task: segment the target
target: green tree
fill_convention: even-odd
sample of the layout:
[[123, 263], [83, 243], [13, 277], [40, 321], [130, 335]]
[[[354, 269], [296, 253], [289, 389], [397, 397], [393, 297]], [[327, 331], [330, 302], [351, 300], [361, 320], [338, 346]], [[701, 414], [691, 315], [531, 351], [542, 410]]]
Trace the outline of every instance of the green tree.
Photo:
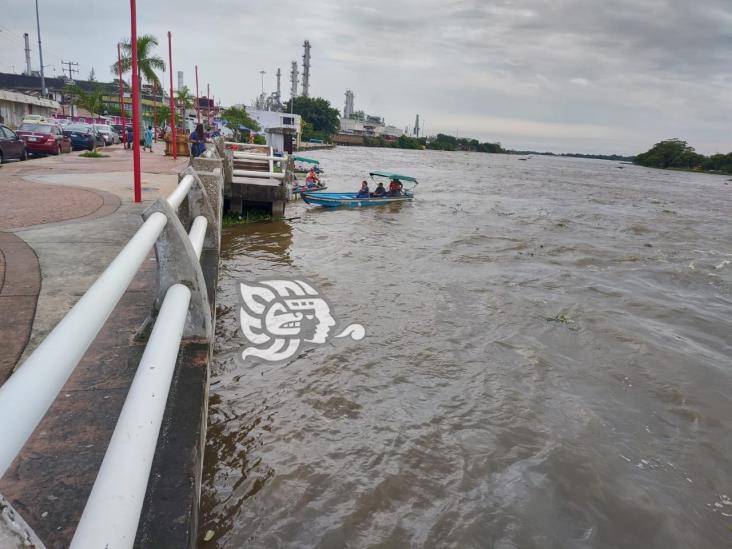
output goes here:
[[93, 115], [103, 112], [105, 108], [103, 99], [104, 93], [102, 87], [96, 85], [89, 91], [84, 90], [77, 85], [67, 85], [62, 92], [69, 97], [70, 103], [86, 110]]
[[260, 131], [260, 127], [258, 123], [248, 115], [245, 108], [241, 107], [229, 107], [221, 112], [220, 117], [225, 121], [225, 125], [235, 133], [235, 139], [239, 140], [241, 137], [240, 126], [244, 126], [256, 132]]
[[[159, 125], [170, 125], [170, 109], [167, 105], [163, 105], [157, 108], [157, 119]], [[180, 117], [179, 113], [175, 113], [175, 119], [176, 127], [180, 121]]]
[[176, 92], [175, 103], [179, 111], [179, 115], [180, 119], [185, 119], [186, 110], [192, 108], [195, 104], [195, 98], [187, 86], [183, 86]]
[[662, 168], [675, 168], [690, 169], [701, 167], [705, 161], [705, 157], [695, 152], [694, 148], [689, 146], [687, 142], [677, 138], [658, 142], [647, 152], [637, 155], [634, 162], [647, 167]]
[[[158, 39], [152, 35], [147, 34], [137, 37], [138, 79], [141, 88], [143, 80], [150, 84], [155, 83], [160, 90], [161, 84], [155, 71], [165, 72], [166, 68], [166, 64], [163, 59], [153, 53], [153, 48], [158, 45]], [[122, 49], [122, 55], [121, 64], [123, 73], [130, 72], [132, 68], [131, 43], [130, 39], [126, 39], [121, 43]], [[119, 65], [116, 60], [110, 67], [111, 73], [118, 75]]]
[[322, 98], [301, 97], [295, 97], [294, 105], [291, 105], [292, 99], [286, 104], [285, 112], [293, 112], [300, 115], [307, 122], [312, 126], [312, 132], [322, 132], [325, 134], [332, 134], [337, 132], [340, 127], [339, 111], [331, 106], [329, 102]]

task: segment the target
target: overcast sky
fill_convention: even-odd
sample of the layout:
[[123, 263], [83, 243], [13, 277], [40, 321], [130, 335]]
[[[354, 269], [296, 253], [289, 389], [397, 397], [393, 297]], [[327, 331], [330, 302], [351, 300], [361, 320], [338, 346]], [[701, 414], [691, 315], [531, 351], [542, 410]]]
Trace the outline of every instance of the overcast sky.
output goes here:
[[[265, 70], [265, 90], [274, 90], [276, 68], [283, 69], [283, 97], [289, 97], [289, 62], [301, 60], [304, 39], [312, 43], [311, 95], [324, 97], [342, 112], [346, 88], [355, 91], [355, 108], [386, 117], [386, 122], [401, 127], [412, 126], [419, 112], [429, 133], [443, 132], [502, 142], [506, 147], [573, 152], [638, 153], [664, 138], [682, 137], [703, 153], [732, 152], [732, 0], [375, 0], [352, 2], [348, 0], [269, 1], [233, 0], [191, 1], [138, 0], [138, 33], [152, 33], [160, 39], [159, 54], [167, 59], [166, 31], [173, 31], [174, 70], [184, 70], [187, 85], [194, 87], [194, 65], [199, 64], [202, 89], [207, 82], [223, 104], [249, 103], [261, 89], [260, 70]], [[109, 65], [116, 59], [116, 42], [129, 35], [129, 3], [39, 0], [46, 74], [61, 74], [61, 61], [78, 61], [81, 78], [86, 78], [93, 66], [99, 79], [110, 79]], [[31, 35], [33, 69], [39, 68], [34, 3], [28, 0], [0, 0], [0, 71], [24, 70], [23, 31]]]

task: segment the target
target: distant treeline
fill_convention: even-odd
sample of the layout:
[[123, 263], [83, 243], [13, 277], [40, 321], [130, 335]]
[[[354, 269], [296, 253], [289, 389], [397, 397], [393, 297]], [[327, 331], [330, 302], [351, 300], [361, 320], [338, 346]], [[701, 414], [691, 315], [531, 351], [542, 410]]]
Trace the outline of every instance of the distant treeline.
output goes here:
[[507, 154], [534, 155], [567, 157], [579, 158], [594, 159], [617, 161], [621, 161], [632, 162], [635, 157], [614, 154], [610, 155], [574, 153], [561, 153], [545, 152], [527, 151], [507, 150]]
[[573, 153], [560, 154], [549, 152], [523, 151], [504, 149], [500, 143], [482, 142], [472, 138], [460, 138], [445, 134], [437, 134], [437, 136], [427, 138], [423, 137], [417, 138], [403, 135], [394, 140], [388, 140], [382, 136], [370, 137], [364, 137], [364, 146], [409, 149], [423, 149], [449, 151], [457, 151], [531, 155], [559, 156], [620, 161], [632, 161], [635, 157], [618, 155], [600, 155]]
[[403, 135], [394, 140], [387, 140], [383, 136], [369, 137], [364, 137], [364, 146], [379, 147], [410, 149], [423, 149], [453, 151], [487, 152], [492, 153], [498, 153], [505, 152], [499, 143], [486, 143], [470, 138], [458, 138], [454, 136], [443, 134], [437, 134], [437, 136], [428, 138], [424, 137], [416, 138]]
[[719, 173], [732, 174], [732, 153], [707, 156], [696, 153], [694, 148], [689, 146], [686, 141], [675, 138], [659, 142], [648, 151], [636, 156], [634, 162], [642, 166], [665, 169], [678, 169]]

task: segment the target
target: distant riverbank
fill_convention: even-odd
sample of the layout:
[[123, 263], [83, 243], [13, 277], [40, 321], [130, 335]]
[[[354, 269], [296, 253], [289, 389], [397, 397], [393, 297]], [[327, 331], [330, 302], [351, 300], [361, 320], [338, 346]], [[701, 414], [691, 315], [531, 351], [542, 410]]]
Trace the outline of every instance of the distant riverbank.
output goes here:
[[653, 168], [706, 173], [721, 175], [732, 175], [732, 153], [707, 156], [699, 154], [685, 141], [676, 138], [658, 142], [650, 150], [635, 157], [634, 163], [643, 166]]

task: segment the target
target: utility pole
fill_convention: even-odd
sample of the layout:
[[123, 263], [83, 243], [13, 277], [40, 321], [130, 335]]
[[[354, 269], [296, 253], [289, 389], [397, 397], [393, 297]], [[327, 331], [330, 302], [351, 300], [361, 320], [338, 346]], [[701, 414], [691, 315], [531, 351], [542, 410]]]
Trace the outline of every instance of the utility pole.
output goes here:
[[69, 79], [73, 81], [73, 73], [79, 73], [78, 69], [71, 67], [78, 67], [78, 62], [66, 61], [61, 61], [62, 66], [63, 65], [68, 65]]
[[37, 31], [39, 50], [40, 71], [41, 83], [41, 91], [42, 97], [46, 96], [47, 92], [45, 84], [44, 69], [42, 54], [41, 36], [40, 29], [39, 15], [38, 4], [38, 0], [35, 0], [35, 4], [37, 24]]
[[26, 73], [25, 71], [26, 76], [32, 76], [31, 59], [29, 41], [29, 34], [24, 32], [25, 51], [26, 69]]

